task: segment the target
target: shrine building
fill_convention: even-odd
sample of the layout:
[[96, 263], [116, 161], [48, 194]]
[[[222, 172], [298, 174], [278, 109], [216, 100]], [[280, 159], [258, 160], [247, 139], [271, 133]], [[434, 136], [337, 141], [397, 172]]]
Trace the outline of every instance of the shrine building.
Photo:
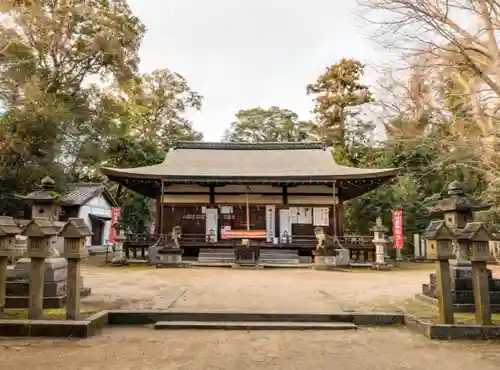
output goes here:
[[327, 234], [336, 238], [350, 248], [361, 247], [362, 242], [344, 236], [344, 202], [364, 194], [393, 179], [397, 174], [397, 169], [365, 169], [342, 166], [335, 162], [330, 149], [321, 143], [298, 142], [272, 143], [225, 143], [180, 141], [171, 149], [162, 163], [150, 166], [131, 168], [102, 168], [102, 172], [111, 180], [145, 196], [156, 199], [157, 209], [156, 234], [168, 234], [176, 226], [180, 226], [182, 231], [181, 245], [187, 255], [195, 255], [199, 249], [212, 246], [230, 247], [235, 240], [251, 239], [264, 248], [286, 247], [310, 252], [315, 246], [314, 228], [323, 227]]

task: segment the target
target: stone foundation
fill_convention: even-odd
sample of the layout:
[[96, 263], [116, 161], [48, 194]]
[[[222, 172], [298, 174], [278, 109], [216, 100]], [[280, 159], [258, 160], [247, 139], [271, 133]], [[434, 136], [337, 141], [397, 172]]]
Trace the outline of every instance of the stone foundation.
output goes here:
[[158, 267], [183, 267], [182, 254], [183, 253], [182, 249], [170, 249], [168, 250], [161, 250], [157, 251], [155, 265]]
[[[44, 280], [44, 289], [43, 293], [44, 301], [44, 308], [60, 308], [65, 306], [67, 293], [67, 263], [66, 259], [58, 257], [45, 259]], [[22, 258], [15, 264], [14, 269], [8, 271], [8, 277], [6, 287], [6, 308], [28, 308], [29, 286], [30, 258]], [[82, 276], [81, 284], [82, 288], [80, 292], [81, 297], [89, 296], [91, 292], [90, 288], [84, 288]]]
[[[471, 267], [459, 266], [451, 266], [451, 277], [452, 299], [455, 308], [461, 307], [462, 310], [465, 307], [469, 307], [469, 311], [474, 311], [474, 301], [473, 284], [471, 274]], [[495, 306], [500, 305], [500, 279], [494, 279], [492, 276], [492, 271], [488, 269], [488, 280], [490, 300], [490, 304]], [[437, 299], [436, 278], [436, 273], [431, 273], [429, 280], [429, 284], [422, 284], [422, 294], [427, 297]]]

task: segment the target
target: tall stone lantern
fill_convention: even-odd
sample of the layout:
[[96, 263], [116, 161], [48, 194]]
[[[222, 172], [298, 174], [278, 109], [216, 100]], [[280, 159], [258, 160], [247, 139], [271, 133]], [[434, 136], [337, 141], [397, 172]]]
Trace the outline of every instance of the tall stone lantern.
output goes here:
[[[443, 218], [442, 222], [452, 231], [451, 241], [453, 248], [449, 255], [456, 258], [450, 260], [451, 290], [453, 309], [460, 312], [475, 312], [475, 304], [473, 288], [474, 282], [472, 265], [471, 261], [477, 258], [475, 251], [481, 254], [487, 242], [482, 240], [471, 239], [465, 235], [471, 235], [485, 237], [484, 229], [474, 222], [475, 213], [479, 211], [488, 210], [492, 205], [481, 203], [466, 195], [465, 185], [457, 181], [453, 181], [449, 184], [446, 197], [438, 201], [436, 205], [429, 208], [430, 212]], [[500, 312], [500, 279], [493, 279], [491, 271], [484, 266], [484, 273], [487, 277], [488, 283], [484, 285], [489, 288], [491, 312]], [[439, 277], [434, 272], [430, 277], [430, 283], [422, 285], [422, 294], [416, 296], [422, 298], [426, 301], [433, 300], [437, 303]], [[470, 232], [475, 227], [481, 230], [480, 234]], [[479, 249], [473, 248], [480, 245]]]
[[[466, 195], [466, 188], [464, 184], [457, 181], [453, 181], [448, 186], [447, 193], [448, 197], [441, 199], [434, 207], [429, 207], [429, 211], [433, 214], [443, 217], [446, 224], [454, 233], [464, 228], [468, 222], [473, 222], [475, 213], [479, 211], [487, 210], [491, 208], [491, 204], [482, 204], [471, 198]], [[470, 262], [467, 258], [468, 245], [455, 241], [456, 259], [449, 262], [457, 268], [462, 267], [470, 268]]]
[[382, 223], [382, 218], [378, 217], [375, 224], [370, 230], [374, 233], [374, 237], [372, 241], [375, 246], [375, 261], [372, 265], [372, 269], [385, 270], [389, 269], [389, 265], [385, 262], [386, 246], [388, 242], [385, 237], [385, 233], [387, 230]]

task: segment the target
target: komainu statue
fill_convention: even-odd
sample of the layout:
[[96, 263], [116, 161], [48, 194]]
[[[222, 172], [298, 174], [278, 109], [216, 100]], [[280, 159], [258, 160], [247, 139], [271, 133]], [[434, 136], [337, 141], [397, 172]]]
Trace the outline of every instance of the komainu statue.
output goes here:
[[177, 225], [178, 226], [174, 226], [171, 233], [172, 241], [175, 247], [176, 248], [180, 248], [180, 244], [179, 240], [180, 240], [182, 235], [182, 231], [181, 227]]
[[317, 242], [316, 249], [317, 252], [324, 251], [325, 249], [325, 245], [326, 235], [323, 228], [321, 227], [315, 227], [314, 231]]

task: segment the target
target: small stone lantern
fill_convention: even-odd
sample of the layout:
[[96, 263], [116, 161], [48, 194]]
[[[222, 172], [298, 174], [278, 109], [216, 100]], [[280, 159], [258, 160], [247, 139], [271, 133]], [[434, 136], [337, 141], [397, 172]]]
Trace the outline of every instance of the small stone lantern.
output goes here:
[[0, 216], [0, 312], [3, 312], [5, 307], [6, 297], [7, 266], [8, 258], [11, 257], [16, 256], [17, 252], [15, 245], [16, 236], [22, 231], [17, 226], [11, 217]]
[[467, 248], [467, 256], [471, 262], [472, 266], [472, 275], [475, 315], [476, 323], [482, 325], [492, 325], [489, 290], [488, 273], [486, 262], [491, 258], [489, 247], [489, 241], [491, 237], [489, 233], [481, 222], [468, 222], [464, 228], [457, 233], [456, 237], [459, 244]]
[[375, 261], [372, 265], [373, 269], [381, 270], [385, 270], [389, 269], [389, 265], [385, 261], [386, 246], [388, 242], [385, 237], [385, 233], [387, 230], [382, 223], [382, 218], [378, 217], [375, 224], [370, 230], [374, 232], [374, 237], [372, 241], [375, 246]]
[[453, 233], [444, 221], [432, 221], [424, 233], [424, 238], [427, 239], [427, 257], [436, 261], [436, 293], [438, 298], [439, 312], [439, 322], [442, 324], [454, 324], [450, 269], [449, 259], [454, 257], [454, 249], [452, 243], [454, 239]]
[[17, 248], [15, 247], [16, 239], [16, 235], [20, 234], [21, 232], [20, 228], [16, 224], [12, 217], [0, 216], [0, 257], [7, 257], [16, 256]]
[[94, 235], [89, 229], [84, 220], [79, 218], [69, 218], [68, 221], [60, 233], [59, 236], [64, 238], [64, 252], [63, 257], [70, 259], [80, 259], [84, 258], [88, 256], [88, 251], [85, 245], [86, 237]]
[[454, 235], [453, 234], [444, 221], [432, 221], [424, 233], [424, 238], [427, 239], [427, 255], [429, 259], [436, 260], [448, 260], [455, 257], [453, 246]]
[[52, 222], [47, 218], [40, 218], [34, 217], [25, 228], [21, 235], [28, 236], [26, 256], [30, 258], [30, 275], [29, 298], [28, 319], [38, 319], [42, 316], [43, 308], [44, 271], [45, 259], [51, 257], [51, 246], [53, 238], [59, 234], [54, 227]]
[[490, 260], [491, 256], [489, 248], [489, 242], [491, 238], [489, 233], [481, 222], [470, 222], [457, 234], [457, 241], [467, 247], [467, 257], [474, 262], [486, 262]]
[[80, 312], [80, 292], [81, 288], [80, 269], [80, 260], [88, 256], [88, 252], [85, 246], [86, 237], [93, 235], [86, 224], [83, 219], [75, 218], [70, 218], [59, 235], [64, 238], [64, 252], [63, 256], [68, 260], [68, 286], [66, 308], [66, 318], [69, 320], [78, 320]]

